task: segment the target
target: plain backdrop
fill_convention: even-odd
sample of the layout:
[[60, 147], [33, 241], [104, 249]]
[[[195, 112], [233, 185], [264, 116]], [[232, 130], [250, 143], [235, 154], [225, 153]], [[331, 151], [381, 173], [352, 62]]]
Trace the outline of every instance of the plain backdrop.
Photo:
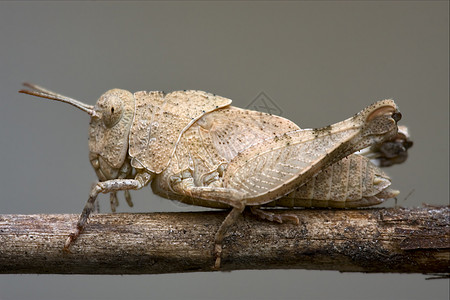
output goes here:
[[[281, 115], [304, 127], [321, 127], [347, 118], [376, 100], [394, 97], [403, 115], [401, 123], [409, 126], [414, 144], [406, 163], [387, 169], [395, 187], [400, 190], [399, 205], [412, 207], [424, 204], [449, 204], [449, 1], [410, 1], [230, 2], [0, 2], [0, 132], [1, 144], [0, 213], [15, 214], [58, 213], [80, 213], [85, 203], [90, 186], [97, 179], [89, 163], [87, 141], [89, 116], [70, 106], [17, 93], [23, 81], [29, 81], [91, 104], [105, 91], [112, 88], [122, 88], [130, 91], [200, 89], [233, 99], [235, 106], [246, 107], [262, 94], [267, 103], [275, 104]], [[0, 275], [0, 299], [250, 299], [300, 298], [311, 299], [448, 299], [448, 280], [426, 280], [423, 275], [369, 274], [298, 270], [251, 270], [230, 272], [128, 276]], [[118, 211], [141, 212], [187, 210], [196, 209], [157, 197], [148, 188], [133, 193], [135, 207], [131, 209], [122, 201]], [[100, 201], [103, 212], [109, 212], [108, 197], [101, 195]], [[393, 206], [395, 201], [388, 201], [384, 206]]]

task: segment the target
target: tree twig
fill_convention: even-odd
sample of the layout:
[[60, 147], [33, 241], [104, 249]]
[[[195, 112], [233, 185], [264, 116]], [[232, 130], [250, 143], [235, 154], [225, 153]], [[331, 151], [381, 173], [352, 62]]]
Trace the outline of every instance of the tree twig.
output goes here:
[[[345, 210], [309, 209], [288, 211], [301, 219], [300, 225], [272, 223], [260, 220], [246, 212], [229, 232], [224, 242], [221, 270], [258, 269], [300, 269], [337, 270], [346, 272], [435, 273], [449, 273], [450, 243], [450, 207], [425, 207], [417, 208], [392, 208]], [[63, 243], [77, 221], [78, 215], [0, 215], [0, 273], [104, 274], [153, 274], [181, 272], [210, 271], [213, 264], [214, 235], [227, 212], [193, 212], [186, 213], [108, 214], [93, 215], [85, 231], [71, 248], [71, 253], [62, 253]]]

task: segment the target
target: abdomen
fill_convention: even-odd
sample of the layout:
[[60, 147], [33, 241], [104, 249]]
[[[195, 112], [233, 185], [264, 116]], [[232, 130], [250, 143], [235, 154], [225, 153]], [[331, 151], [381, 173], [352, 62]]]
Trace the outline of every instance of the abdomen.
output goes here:
[[395, 197], [399, 192], [388, 188], [391, 184], [390, 178], [381, 170], [373, 164], [366, 157], [358, 155], [351, 155], [323, 170], [302, 186], [296, 189], [285, 196], [279, 199], [266, 204], [265, 206], [298, 207], [328, 207], [345, 208], [369, 206], [380, 204], [386, 199]]

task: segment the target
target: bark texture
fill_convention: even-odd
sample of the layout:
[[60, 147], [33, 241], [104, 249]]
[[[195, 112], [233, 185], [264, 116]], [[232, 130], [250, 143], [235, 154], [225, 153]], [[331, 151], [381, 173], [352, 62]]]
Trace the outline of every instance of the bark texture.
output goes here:
[[[300, 225], [274, 223], [260, 220], [246, 211], [230, 230], [224, 240], [221, 271], [247, 269], [298, 269], [337, 270], [343, 272], [358, 272], [448, 274], [450, 270], [450, 207], [425, 206], [420, 208], [390, 208], [343, 210], [317, 209], [281, 210], [299, 216]], [[0, 273], [105, 274], [154, 274], [182, 272], [210, 271], [213, 264], [214, 235], [227, 213], [215, 212], [123, 214], [93, 214], [84, 232], [71, 248], [71, 253], [64, 253], [62, 249], [66, 238], [76, 224], [79, 215], [0, 215]]]

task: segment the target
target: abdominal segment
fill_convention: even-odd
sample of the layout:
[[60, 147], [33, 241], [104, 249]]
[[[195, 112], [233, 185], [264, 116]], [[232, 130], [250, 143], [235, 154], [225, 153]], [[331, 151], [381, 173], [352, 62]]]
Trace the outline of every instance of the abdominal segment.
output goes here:
[[303, 185], [279, 199], [266, 204], [264, 206], [295, 207], [326, 207], [341, 208], [360, 207], [376, 205], [382, 203], [386, 199], [395, 197], [400, 192], [387, 188], [391, 185], [391, 180], [386, 174], [373, 164], [366, 157], [358, 155], [350, 155], [325, 169]]

